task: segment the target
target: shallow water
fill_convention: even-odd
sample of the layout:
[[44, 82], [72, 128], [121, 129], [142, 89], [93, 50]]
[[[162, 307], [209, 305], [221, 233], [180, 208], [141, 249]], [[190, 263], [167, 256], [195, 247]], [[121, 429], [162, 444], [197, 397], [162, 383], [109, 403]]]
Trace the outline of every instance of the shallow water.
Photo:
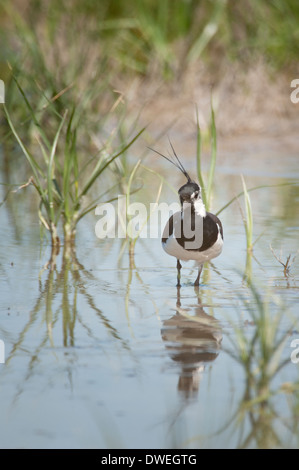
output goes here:
[[[191, 285], [197, 275], [191, 264], [184, 265], [182, 272], [182, 288], [177, 291], [175, 261], [164, 253], [158, 239], [139, 239], [136, 245], [135, 265], [131, 266], [126, 251], [119, 262], [120, 240], [97, 240], [94, 229], [98, 217], [92, 214], [79, 224], [76, 255], [64, 264], [58, 255], [56, 269], [52, 271], [45, 267], [50, 257], [50, 249], [46, 242], [41, 243], [32, 192], [12, 195], [0, 209], [0, 338], [5, 344], [5, 364], [0, 364], [0, 448], [47, 448], [177, 448], [298, 447], [299, 364], [291, 362], [292, 340], [299, 338], [298, 323], [298, 257], [294, 262], [287, 278], [270, 249], [270, 242], [277, 255], [282, 249], [282, 260], [298, 250], [299, 188], [295, 184], [261, 189], [251, 193], [254, 216], [254, 239], [261, 235], [254, 247], [253, 256], [247, 256], [244, 229], [238, 205], [234, 203], [221, 214], [225, 237], [224, 251], [203, 274], [202, 283], [198, 291]], [[232, 166], [224, 154], [217, 168], [214, 208], [221, 207], [242, 190], [239, 174], [242, 169], [248, 187], [269, 184], [298, 183], [298, 157], [294, 155], [277, 156], [271, 160], [266, 155], [254, 163], [235, 158]], [[251, 341], [260, 330], [249, 312], [249, 307], [260, 318], [258, 299], [254, 297], [246, 282], [250, 276], [262, 299], [269, 304], [270, 323], [274, 324], [280, 314], [273, 345], [284, 339], [275, 357], [267, 357], [258, 340]], [[252, 349], [252, 362], [244, 360], [239, 344]], [[161, 199], [172, 203], [173, 195], [165, 190]], [[285, 364], [273, 374], [277, 361]]]

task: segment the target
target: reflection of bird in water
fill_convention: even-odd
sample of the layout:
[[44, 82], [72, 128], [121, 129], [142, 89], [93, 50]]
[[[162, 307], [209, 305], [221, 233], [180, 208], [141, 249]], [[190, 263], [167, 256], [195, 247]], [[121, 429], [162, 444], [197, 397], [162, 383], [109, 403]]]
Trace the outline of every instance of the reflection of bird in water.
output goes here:
[[199, 387], [200, 372], [202, 372], [207, 364], [212, 362], [217, 358], [221, 346], [222, 336], [220, 325], [216, 319], [204, 312], [199, 296], [197, 306], [186, 309], [182, 309], [180, 299], [180, 288], [177, 288], [177, 305], [176, 314], [169, 319], [163, 322], [163, 327], [161, 331], [162, 338], [165, 342], [172, 360], [181, 365], [181, 370], [178, 385], [178, 390], [184, 394], [186, 398], [197, 392]]

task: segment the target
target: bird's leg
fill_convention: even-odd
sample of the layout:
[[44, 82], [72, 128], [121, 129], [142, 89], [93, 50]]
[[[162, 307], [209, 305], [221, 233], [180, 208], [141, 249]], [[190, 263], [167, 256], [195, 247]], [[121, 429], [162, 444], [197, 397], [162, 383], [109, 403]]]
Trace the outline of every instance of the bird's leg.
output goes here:
[[198, 271], [198, 275], [194, 283], [194, 286], [199, 286], [199, 282], [201, 273], [202, 271], [203, 266], [202, 263], [199, 267]]
[[180, 292], [181, 286], [177, 286], [177, 301], [176, 306], [178, 310], [177, 313], [179, 313], [179, 308], [181, 307]]
[[180, 282], [181, 274], [181, 267], [182, 267], [179, 259], [177, 259], [177, 287], [180, 287], [181, 286]]
[[199, 304], [200, 301], [200, 294], [199, 285], [196, 285], [194, 282], [194, 291], [197, 297], [198, 301]]

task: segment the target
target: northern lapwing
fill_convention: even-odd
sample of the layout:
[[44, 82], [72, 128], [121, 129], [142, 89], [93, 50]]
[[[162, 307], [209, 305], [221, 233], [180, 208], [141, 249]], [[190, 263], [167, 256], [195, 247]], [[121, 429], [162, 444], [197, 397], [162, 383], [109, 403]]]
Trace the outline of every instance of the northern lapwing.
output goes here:
[[180, 287], [181, 271], [181, 261], [187, 261], [192, 260], [196, 262], [198, 266], [198, 275], [193, 286], [198, 286], [203, 266], [203, 264], [220, 255], [223, 245], [223, 228], [220, 219], [214, 214], [207, 212], [201, 196], [201, 189], [199, 185], [191, 179], [178, 157], [171, 143], [170, 143], [175, 159], [172, 159], [153, 149], [152, 150], [170, 162], [183, 173], [187, 181], [178, 191], [181, 207], [180, 211], [173, 214], [169, 219], [164, 229], [162, 236], [162, 246], [166, 253], [177, 258], [177, 286]]

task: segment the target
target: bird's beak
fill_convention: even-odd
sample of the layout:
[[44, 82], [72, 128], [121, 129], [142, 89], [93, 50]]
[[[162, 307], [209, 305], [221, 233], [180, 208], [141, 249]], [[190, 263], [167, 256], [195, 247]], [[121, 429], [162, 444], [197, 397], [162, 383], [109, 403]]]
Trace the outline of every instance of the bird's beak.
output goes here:
[[186, 204], [191, 204], [191, 202], [192, 202], [190, 197], [186, 196], [182, 197], [181, 195], [180, 199], [181, 205]]

